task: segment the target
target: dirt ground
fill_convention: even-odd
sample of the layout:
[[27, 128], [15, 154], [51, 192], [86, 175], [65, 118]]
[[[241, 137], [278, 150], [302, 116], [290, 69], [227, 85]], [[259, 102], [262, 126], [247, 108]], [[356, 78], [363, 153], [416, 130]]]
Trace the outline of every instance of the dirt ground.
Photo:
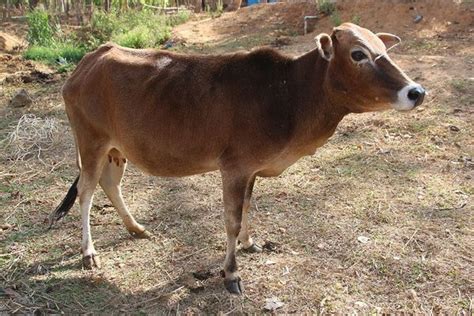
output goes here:
[[[425, 86], [429, 93], [424, 104], [410, 113], [388, 112], [351, 115], [345, 118], [330, 141], [313, 156], [302, 159], [278, 178], [257, 179], [251, 215], [255, 241], [266, 246], [264, 253], [255, 255], [239, 253], [238, 261], [245, 288], [244, 296], [238, 297], [226, 294], [219, 273], [224, 258], [225, 242], [219, 173], [174, 179], [157, 178], [145, 175], [131, 165], [122, 183], [125, 200], [139, 221], [154, 234], [153, 240], [135, 240], [127, 234], [114, 209], [101, 191], [97, 190], [92, 213], [92, 233], [102, 264], [101, 270], [88, 271], [81, 268], [80, 240], [81, 236], [80, 216], [76, 205], [64, 220], [48, 232], [45, 219], [61, 200], [77, 174], [72, 140], [60, 95], [60, 88], [67, 77], [16, 55], [0, 54], [0, 313], [148, 313], [227, 314], [262, 313], [267, 299], [275, 298], [284, 304], [275, 313], [363, 314], [395, 312], [472, 315], [474, 297], [474, 215], [472, 203], [474, 167], [473, 119], [474, 115], [474, 5], [472, 1], [338, 1], [338, 11], [343, 21], [355, 21], [373, 30], [395, 33], [405, 40], [390, 55], [413, 78]], [[289, 54], [299, 54], [313, 48], [315, 34], [331, 31], [333, 20], [316, 12], [314, 5], [305, 3], [285, 4], [279, 3], [251, 7], [215, 18], [200, 18], [174, 29], [174, 51], [214, 53], [271, 45]], [[28, 91], [34, 102], [27, 108], [12, 108], [8, 102], [21, 87]], [[302, 18], [306, 15], [320, 15], [315, 32], [302, 35]], [[413, 23], [417, 14], [424, 15], [420, 23]], [[10, 25], [8, 30], [14, 34], [15, 27]]]

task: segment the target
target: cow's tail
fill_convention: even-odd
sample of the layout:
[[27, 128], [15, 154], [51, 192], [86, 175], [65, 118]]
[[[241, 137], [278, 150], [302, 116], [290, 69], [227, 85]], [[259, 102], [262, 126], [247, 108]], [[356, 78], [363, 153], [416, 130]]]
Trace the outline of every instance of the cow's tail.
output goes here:
[[69, 189], [66, 195], [62, 201], [54, 211], [50, 214], [49, 219], [49, 228], [51, 228], [55, 222], [56, 222], [62, 218], [67, 215], [67, 214], [74, 204], [75, 201], [78, 193], [77, 186], [79, 179], [79, 175], [75, 180], [71, 187]]

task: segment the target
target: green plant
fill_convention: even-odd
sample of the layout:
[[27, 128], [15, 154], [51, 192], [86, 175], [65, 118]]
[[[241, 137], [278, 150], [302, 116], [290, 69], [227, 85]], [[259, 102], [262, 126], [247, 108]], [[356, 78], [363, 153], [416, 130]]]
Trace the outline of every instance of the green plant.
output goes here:
[[59, 65], [69, 63], [76, 63], [83, 57], [86, 52], [87, 51], [83, 48], [76, 46], [78, 45], [62, 43], [49, 46], [45, 46], [35, 45], [31, 46], [24, 52], [23, 56], [27, 59], [44, 61], [52, 65]]
[[118, 27], [119, 22], [115, 13], [114, 12], [110, 13], [106, 13], [97, 9], [93, 14], [91, 18], [91, 28], [92, 36], [96, 39], [101, 42], [105, 42], [111, 37], [113, 33]]
[[174, 15], [170, 15], [168, 19], [169, 22], [167, 23], [171, 26], [174, 26], [185, 23], [187, 21], [188, 21], [191, 15], [191, 13], [189, 10], [185, 9], [186, 10], [180, 10]]
[[338, 26], [343, 23], [342, 22], [341, 18], [337, 10], [335, 10], [330, 16], [330, 18], [332, 22], [335, 26]]
[[216, 11], [221, 14], [223, 11], [223, 0], [217, 0], [217, 7]]
[[112, 40], [122, 46], [133, 48], [142, 48], [155, 46], [154, 45], [153, 37], [148, 28], [143, 26], [139, 26], [127, 32], [118, 34], [112, 38]]
[[111, 39], [118, 44], [126, 47], [135, 48], [139, 48], [154, 47], [163, 43], [169, 39], [171, 35], [171, 31], [169, 27], [162, 27], [156, 30], [152, 30], [143, 25], [138, 26], [127, 32], [118, 34]]
[[130, 10], [122, 13], [113, 9], [109, 12], [97, 10], [92, 14], [90, 25], [83, 26], [74, 32], [68, 33], [67, 39], [62, 32], [59, 23], [56, 29], [51, 27], [52, 23], [45, 11], [32, 11], [30, 27], [31, 37], [30, 46], [24, 54], [26, 59], [40, 60], [57, 67], [58, 71], [68, 71], [74, 63], [78, 62], [87, 51], [93, 50], [107, 41], [113, 41], [125, 47], [136, 48], [156, 47], [162, 44], [171, 37], [171, 28], [188, 20], [191, 14], [189, 10], [181, 10], [175, 15], [156, 14], [151, 10]]
[[27, 38], [30, 45], [49, 45], [53, 43], [54, 33], [55, 33], [50, 23], [49, 17], [47, 12], [43, 10], [39, 9], [35, 9], [27, 15], [28, 29], [28, 33]]
[[358, 15], [354, 15], [351, 20], [351, 22], [357, 25], [360, 25], [361, 19], [362, 18]]
[[336, 9], [336, 4], [329, 0], [318, 0], [318, 5], [320, 12], [321, 12], [326, 15], [330, 15], [337, 10]]
[[213, 18], [211, 19], [217, 18], [221, 16], [224, 10], [224, 7], [223, 0], [217, 0], [214, 5], [212, 5], [206, 4], [205, 11], [209, 17]]

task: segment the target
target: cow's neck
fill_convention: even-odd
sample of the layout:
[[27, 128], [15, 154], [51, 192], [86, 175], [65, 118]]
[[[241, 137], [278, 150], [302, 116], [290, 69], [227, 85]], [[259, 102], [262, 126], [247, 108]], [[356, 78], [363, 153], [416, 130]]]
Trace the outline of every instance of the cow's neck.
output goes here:
[[338, 103], [337, 95], [331, 92], [328, 83], [327, 74], [328, 62], [322, 58], [317, 50], [312, 51], [295, 59], [295, 72], [297, 77], [298, 87], [298, 97], [300, 101], [298, 106], [297, 121], [299, 124], [296, 134], [296, 140], [299, 146], [305, 147], [305, 151], [310, 155], [318, 147], [324, 144], [330, 136], [334, 133], [337, 126], [344, 116], [349, 113], [346, 107]]

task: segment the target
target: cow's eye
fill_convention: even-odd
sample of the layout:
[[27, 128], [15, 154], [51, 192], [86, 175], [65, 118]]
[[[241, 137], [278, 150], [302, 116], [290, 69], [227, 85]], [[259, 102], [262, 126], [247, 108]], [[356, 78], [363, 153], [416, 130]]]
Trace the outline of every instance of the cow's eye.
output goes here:
[[356, 62], [359, 62], [363, 60], [368, 58], [366, 54], [363, 52], [359, 50], [355, 50], [357, 51], [353, 51], [351, 54], [352, 59]]

